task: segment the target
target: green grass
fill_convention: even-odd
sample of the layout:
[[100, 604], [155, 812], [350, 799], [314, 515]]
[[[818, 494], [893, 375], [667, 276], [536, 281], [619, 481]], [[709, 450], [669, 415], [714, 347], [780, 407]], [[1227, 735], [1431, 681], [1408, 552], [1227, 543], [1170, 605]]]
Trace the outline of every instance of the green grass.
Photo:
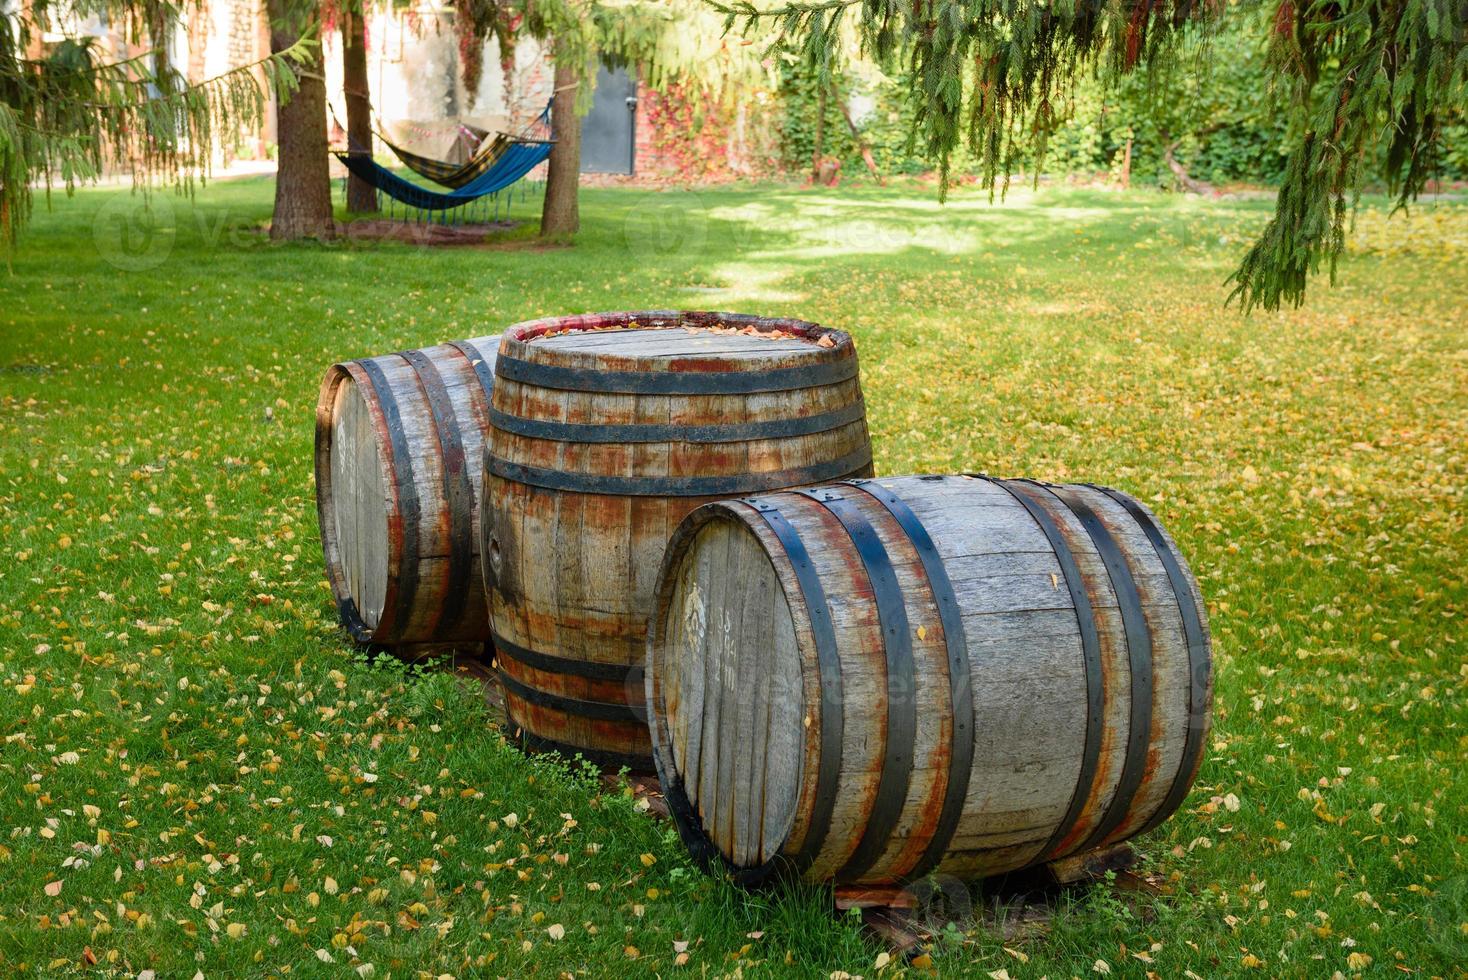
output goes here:
[[[378, 976], [659, 972], [875, 975], [878, 950], [815, 889], [749, 897], [692, 869], [670, 831], [591, 779], [505, 747], [476, 688], [453, 677], [359, 658], [336, 632], [321, 569], [310, 463], [316, 384], [330, 361], [493, 332], [518, 318], [585, 310], [685, 306], [795, 315], [847, 328], [858, 338], [879, 473], [972, 470], [1118, 485], [1148, 500], [1177, 537], [1206, 591], [1216, 646], [1217, 708], [1206, 764], [1185, 808], [1139, 846], [1166, 893], [1135, 901], [1105, 886], [1066, 895], [1045, 935], [1006, 944], [983, 930], [950, 933], [932, 956], [940, 973], [1090, 976], [1099, 960], [1115, 975], [1184, 975], [1462, 975], [1468, 959], [1464, 717], [1465, 475], [1468, 459], [1468, 209], [1447, 202], [1422, 209], [1409, 230], [1369, 217], [1368, 249], [1347, 255], [1336, 290], [1317, 284], [1308, 309], [1244, 318], [1225, 308], [1222, 281], [1268, 213], [1268, 204], [1054, 190], [995, 206], [967, 191], [941, 208], [930, 189], [586, 191], [583, 234], [571, 249], [427, 250], [405, 245], [272, 246], [248, 229], [269, 217], [269, 181], [214, 184], [195, 201], [159, 196], [159, 237], [121, 238], [133, 198], [94, 190], [40, 214], [0, 283], [0, 937], [0, 972], [334, 976], [371, 962]], [[674, 967], [675, 941], [689, 941], [687, 966]]]

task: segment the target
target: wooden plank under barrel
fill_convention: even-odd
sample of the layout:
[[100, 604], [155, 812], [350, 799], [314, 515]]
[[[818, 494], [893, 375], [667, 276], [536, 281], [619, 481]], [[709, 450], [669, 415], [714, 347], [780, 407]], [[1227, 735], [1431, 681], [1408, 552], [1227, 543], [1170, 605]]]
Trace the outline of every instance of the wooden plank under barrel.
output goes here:
[[851, 885], [889, 886], [936, 872], [977, 879], [1112, 845], [1153, 828], [1181, 805], [1203, 756], [1211, 699], [1210, 641], [1198, 587], [1172, 540], [1143, 505], [1124, 493], [1096, 487], [960, 476], [883, 478], [710, 504], [688, 516], [669, 543], [652, 616], [646, 693], [659, 777], [681, 835], [701, 861], [729, 868], [746, 885], [781, 874]]
[[512, 727], [531, 748], [557, 749], [611, 767], [651, 770], [641, 677], [652, 592], [668, 536], [687, 512], [710, 500], [870, 473], [871, 457], [854, 347], [848, 334], [801, 321], [712, 313], [652, 311], [554, 318], [508, 328], [500, 348], [484, 479], [483, 550], [497, 657]]
[[481, 486], [480, 458], [488, 424], [498, 335], [335, 364], [325, 374], [317, 406], [315, 463], [318, 510], [327, 575], [343, 626], [359, 643], [388, 645], [439, 644], [480, 645], [490, 638], [478, 553], [478, 502]]

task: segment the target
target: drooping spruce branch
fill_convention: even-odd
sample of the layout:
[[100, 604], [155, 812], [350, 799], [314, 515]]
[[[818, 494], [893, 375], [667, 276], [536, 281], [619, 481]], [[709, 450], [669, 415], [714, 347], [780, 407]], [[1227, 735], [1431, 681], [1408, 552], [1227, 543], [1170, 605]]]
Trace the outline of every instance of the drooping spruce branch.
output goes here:
[[187, 189], [207, 171], [215, 144], [241, 138], [244, 128], [259, 125], [268, 88], [292, 93], [298, 84], [296, 72], [316, 42], [307, 38], [283, 52], [198, 83], [189, 83], [164, 59], [151, 52], [111, 62], [93, 38], [69, 35], [36, 58], [29, 50], [45, 16], [55, 17], [63, 24], [99, 10], [108, 11], [130, 36], [149, 38], [178, 11], [149, 0], [130, 6], [113, 0], [80, 0], [69, 6], [37, 3], [18, 17], [0, 18], [0, 249], [13, 248], [32, 211], [32, 186], [39, 184], [48, 192], [59, 182], [69, 193], [80, 183], [96, 179], [109, 165], [129, 172], [136, 183], [145, 185], [155, 179]]
[[1220, 18], [1273, 10], [1269, 45], [1281, 112], [1289, 118], [1292, 146], [1274, 217], [1230, 280], [1244, 309], [1302, 303], [1308, 278], [1325, 262], [1332, 270], [1343, 247], [1345, 222], [1364, 184], [1378, 180], [1404, 206], [1416, 198], [1432, 175], [1441, 114], [1468, 105], [1468, 5], [1461, 0], [782, 0], [761, 6], [749, 0], [708, 0], [726, 19], [726, 27], [746, 31], [772, 27], [780, 45], [797, 50], [822, 74], [839, 58], [842, 22], [852, 16], [866, 54], [905, 75], [914, 124], [912, 139], [939, 168], [946, 189], [951, 154], [963, 143], [974, 153], [991, 194], [1028, 161], [1037, 172], [1068, 92], [1088, 72], [1110, 84], [1143, 64], [1206, 70], [1208, 43]]
[[945, 191], [952, 155], [964, 142], [975, 153], [987, 187], [1003, 189], [1009, 175], [1031, 155], [1042, 163], [1046, 139], [1060, 120], [1056, 110], [1084, 71], [1119, 76], [1144, 61], [1163, 61], [1176, 51], [1188, 23], [1211, 24], [1218, 7], [1196, 0], [791, 0], [774, 7], [758, 6], [750, 0], [709, 0], [726, 17], [726, 26], [746, 32], [773, 26], [777, 45], [797, 49], [823, 78], [840, 60], [845, 19], [854, 14], [864, 54], [906, 75], [917, 144], [938, 165]]
[[1300, 133], [1290, 150], [1273, 217], [1231, 278], [1234, 297], [1247, 309], [1257, 305], [1273, 310], [1284, 302], [1300, 305], [1309, 277], [1326, 264], [1332, 281], [1344, 243], [1346, 224], [1364, 186], [1373, 181], [1385, 187], [1403, 209], [1419, 196], [1432, 176], [1439, 147], [1439, 126], [1445, 113], [1468, 106], [1468, 6], [1458, 0], [1303, 0], [1278, 3], [1270, 45], [1271, 64], [1283, 81], [1285, 103]]

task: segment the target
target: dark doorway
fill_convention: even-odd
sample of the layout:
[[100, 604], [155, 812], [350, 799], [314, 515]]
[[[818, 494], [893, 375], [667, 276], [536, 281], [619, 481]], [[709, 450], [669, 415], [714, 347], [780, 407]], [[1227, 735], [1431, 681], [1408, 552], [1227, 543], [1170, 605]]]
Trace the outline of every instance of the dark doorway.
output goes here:
[[624, 68], [612, 68], [604, 65], [599, 68], [590, 113], [582, 120], [581, 173], [633, 174], [635, 162], [635, 119], [637, 82]]

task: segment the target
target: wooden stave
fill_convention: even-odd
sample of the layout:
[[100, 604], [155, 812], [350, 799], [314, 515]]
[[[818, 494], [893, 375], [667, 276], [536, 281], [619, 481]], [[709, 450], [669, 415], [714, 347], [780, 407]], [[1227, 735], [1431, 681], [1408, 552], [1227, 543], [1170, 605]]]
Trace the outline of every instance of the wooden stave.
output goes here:
[[[669, 532], [693, 509], [728, 495], [665, 496], [641, 493], [597, 493], [532, 486], [490, 471], [490, 458], [501, 451], [521, 462], [578, 473], [596, 473], [611, 455], [606, 444], [578, 445], [506, 431], [494, 425], [486, 449], [486, 506], [496, 509], [496, 516], [481, 521], [481, 553], [500, 553], [499, 541], [491, 541], [493, 526], [510, 512], [544, 532], [567, 525], [555, 517], [563, 507], [582, 515], [611, 515], [593, 525], [593, 533], [619, 533], [622, 528], [646, 528], [642, 546], [650, 555], [637, 563], [635, 595], [650, 595]], [[586, 626], [604, 637], [604, 644], [580, 647], [574, 658], [594, 666], [630, 666], [618, 696], [610, 681], [536, 671], [518, 657], [498, 656], [497, 667], [512, 683], [531, 684], [546, 693], [575, 700], [630, 705], [637, 716], [625, 722], [601, 721], [592, 735], [575, 715], [539, 705], [536, 713], [545, 724], [529, 725], [523, 699], [509, 698], [510, 729], [571, 754], [635, 757], [642, 772], [653, 769], [642, 701], [641, 661], [645, 651], [645, 610], [628, 606]], [[771, 325], [815, 339], [829, 334], [832, 347], [803, 347], [800, 358], [815, 361], [842, 378], [819, 389], [797, 389], [788, 395], [793, 405], [801, 394], [819, 411], [856, 405], [856, 417], [832, 428], [764, 443], [731, 439], [700, 455], [707, 443], [629, 443], [620, 447], [625, 453], [623, 466], [636, 470], [735, 475], [749, 472], [751, 448], [766, 459], [840, 440], [856, 459], [841, 476], [870, 474], [870, 446], [852, 342], [846, 334], [799, 321], [730, 317], [735, 324]], [[779, 399], [779, 393], [704, 395], [645, 395], [629, 392], [571, 392], [498, 377], [493, 408], [514, 420], [552, 418], [568, 424], [655, 425], [707, 425], [729, 422], [732, 405], [739, 420]], [[497, 646], [520, 647], [530, 638], [572, 633], [558, 595], [549, 580], [526, 581], [515, 537], [504, 535], [501, 575], [485, 563], [486, 585]], [[579, 321], [593, 329], [625, 314], [598, 314], [580, 318], [557, 318], [509, 327], [500, 346], [500, 364], [542, 356], [556, 367], [584, 371], [634, 372], [648, 362], [618, 355], [615, 346], [568, 352], [531, 343], [535, 337]], [[729, 315], [652, 311], [667, 328], [708, 322]], [[691, 378], [704, 378], [710, 365], [686, 357], [678, 364]], [[762, 370], [779, 369], [789, 356], [753, 360]], [[638, 551], [636, 531], [629, 531], [628, 554]], [[558, 553], [582, 549], [581, 543], [566, 540]], [[565, 645], [540, 639], [538, 653]], [[565, 735], [580, 726], [578, 739]]]
[[[660, 686], [659, 631], [667, 616], [673, 587], [672, 573], [702, 526], [715, 518], [736, 521], [760, 538], [769, 554], [778, 555], [779, 541], [753, 509], [772, 501], [798, 524], [811, 528], [809, 521], [801, 521], [801, 499], [786, 492], [750, 500], [721, 502], [697, 511], [677, 530], [665, 556], [649, 639], [649, 670], [646, 683], [655, 758], [669, 803], [683, 838], [700, 861], [725, 868], [744, 884], [755, 885], [774, 877], [802, 876], [810, 880], [831, 880], [840, 860], [804, 864], [796, 859], [815, 804], [811, 778], [803, 776], [797, 819], [778, 859], [758, 866], [729, 861], [699, 825], [695, 808], [691, 806], [671, 752], [664, 712], [666, 694]], [[1201, 660], [1203, 671], [1200, 688], [1196, 683], [1188, 701], [1199, 699], [1188, 722], [1187, 737], [1196, 741], [1199, 748], [1186, 772], [1174, 774], [1184, 791], [1191, 784], [1202, 758], [1201, 743], [1206, 740], [1208, 713], [1211, 706], [1211, 671], [1208, 667], [1206, 618], [1196, 582], [1173, 542], [1144, 505], [1114, 491], [1086, 486], [1061, 489], [1085, 493], [1114, 531], [1129, 532], [1128, 544], [1138, 552], [1138, 561], [1147, 561], [1147, 553], [1142, 551], [1140, 525], [1127, 528], [1123, 522], [1128, 519], [1122, 500], [1128, 501], [1151, 521], [1182, 571], [1181, 580], [1198, 615], [1203, 645]], [[1093, 797], [1076, 835], [1070, 835], [1067, 846], [1053, 849], [1013, 843], [980, 859], [944, 845], [945, 855], [934, 867], [940, 872], [967, 877], [977, 877], [1056, 859], [1075, 849], [1086, 831], [1094, 829], [1107, 801], [1104, 792]], [[1169, 784], [1164, 765], [1149, 763], [1147, 786], [1152, 792], [1103, 838], [1086, 846], [1114, 843], [1150, 829], [1178, 807], [1181, 801], [1161, 800], [1156, 790]], [[819, 731], [820, 707], [812, 695], [816, 675], [809, 651], [810, 636], [807, 622], [800, 628], [808, 716], [818, 720], [814, 730]], [[1171, 580], [1157, 574], [1143, 576], [1144, 590], [1151, 592], [1154, 600], [1143, 605], [1149, 619], [1168, 616], [1168, 602], [1177, 599], [1158, 587], [1165, 581], [1170, 589]], [[1164, 641], [1172, 644], [1168, 655], [1174, 662], [1183, 657], [1190, 666], [1194, 657], [1180, 636], [1164, 632]], [[879, 875], [855, 879], [858, 884], [889, 884], [906, 878], [902, 867], [894, 867]], [[788, 596], [800, 594], [788, 562], [775, 561]], [[815, 738], [806, 736], [806, 766], [818, 766], [819, 757]], [[1097, 573], [1095, 555], [1081, 555], [1090, 577]], [[974, 800], [971, 793], [964, 806], [970, 824], [976, 815], [970, 812]], [[950, 845], [969, 840], [959, 827]], [[974, 778], [979, 778], [980, 753], [976, 745]], [[1097, 606], [1109, 620], [1116, 615], [1109, 607]], [[841, 793], [848, 797], [856, 791], [848, 784], [843, 784]], [[1078, 530], [1071, 520], [1061, 516], [1070, 532]], [[791, 602], [792, 612], [801, 617], [800, 603]], [[976, 742], [983, 733], [976, 719], [974, 735]], [[839, 491], [844, 496], [862, 493], [854, 488]], [[903, 849], [894, 845], [887, 853], [901, 853]], [[1181, 619], [1183, 605], [1172, 606]], [[972, 638], [972, 627], [966, 622], [964, 630]], [[1152, 690], [1153, 699], [1161, 697], [1158, 687]], [[909, 485], [918, 478], [908, 478], [899, 482]], [[983, 648], [971, 652], [982, 658]], [[1188, 761], [1178, 757], [1177, 767]], [[1077, 622], [1071, 610], [1071, 623]], [[885, 479], [878, 484], [893, 483]]]
[[[498, 342], [496, 335], [334, 364], [325, 373], [318, 398], [315, 455], [318, 513], [327, 578], [343, 629], [359, 644], [370, 646], [421, 644], [485, 644], [490, 634], [477, 547], [481, 476], [477, 461], [488, 427], [489, 394]], [[334, 404], [338, 387], [348, 381], [357, 386], [372, 416], [388, 516], [388, 592], [381, 620], [371, 625], [360, 614], [341, 573], [341, 545], [335, 538], [331, 468]], [[415, 522], [401, 504], [405, 488], [417, 498], [420, 514]], [[456, 576], [447, 571], [462, 528], [469, 553], [459, 550]], [[456, 445], [463, 462], [462, 474], [444, 466]], [[396, 426], [385, 409], [384, 389], [400, 411]], [[456, 425], [440, 426], [434, 412], [446, 410]], [[408, 487], [399, 486], [401, 474], [411, 475]], [[457, 516], [449, 497], [460, 497]], [[413, 562], [404, 561], [409, 549], [417, 556]]]

